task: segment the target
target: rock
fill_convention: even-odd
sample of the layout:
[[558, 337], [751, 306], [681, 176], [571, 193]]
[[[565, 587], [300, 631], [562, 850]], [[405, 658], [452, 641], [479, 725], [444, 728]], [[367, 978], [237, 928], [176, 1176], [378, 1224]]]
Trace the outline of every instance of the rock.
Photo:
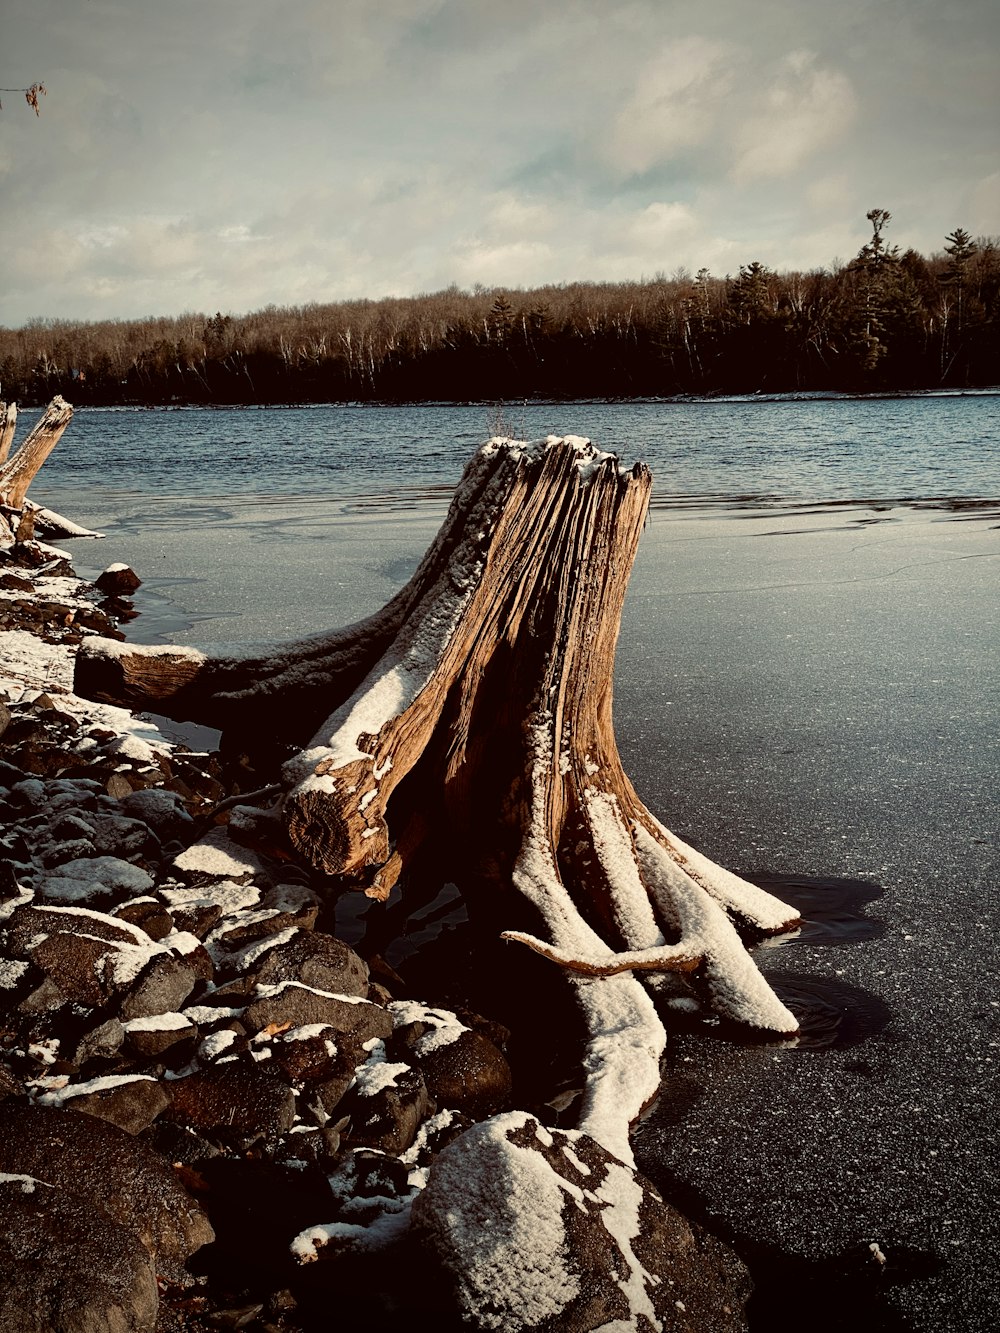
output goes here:
[[193, 971], [200, 981], [214, 982], [215, 968], [211, 955], [197, 937], [190, 933], [174, 930], [161, 941], [176, 954], [182, 957], [185, 965]]
[[308, 1093], [308, 1104], [317, 1107], [322, 1114], [318, 1118], [341, 1116], [340, 1106], [354, 1079], [354, 1062], [345, 1055], [339, 1055], [332, 1074], [313, 1086]]
[[207, 835], [175, 858], [174, 866], [183, 879], [193, 885], [211, 883], [217, 879], [244, 886], [254, 879], [266, 878], [260, 858], [253, 852], [235, 843], [223, 827], [211, 829]]
[[116, 563], [109, 566], [101, 573], [96, 581], [96, 587], [102, 592], [109, 594], [127, 595], [133, 592], [141, 586], [141, 580], [129, 566], [121, 563]]
[[20, 1001], [17, 1007], [19, 1013], [28, 1016], [35, 1016], [49, 1014], [63, 1007], [67, 1002], [67, 998], [57, 985], [46, 976], [39, 985]]
[[120, 1007], [121, 1018], [127, 1021], [178, 1011], [191, 992], [198, 979], [196, 971], [173, 954], [161, 953], [156, 956], [131, 985]]
[[[155, 1259], [155, 1271], [173, 1282], [189, 1282], [184, 1263], [195, 1251], [212, 1240], [214, 1234], [202, 1210], [178, 1182], [168, 1163], [143, 1141], [94, 1116], [9, 1100], [0, 1104], [0, 1173], [24, 1173], [46, 1181], [57, 1192], [82, 1198], [93, 1221], [108, 1219], [135, 1234]], [[93, 1329], [105, 1327], [95, 1322]]]
[[292, 1089], [256, 1064], [246, 1064], [241, 1061], [200, 1071], [171, 1083], [172, 1104], [166, 1114], [168, 1118], [189, 1127], [199, 1134], [206, 1134], [247, 1148], [261, 1140], [274, 1140], [291, 1128], [295, 1118], [295, 1098]]
[[511, 1071], [506, 1058], [493, 1043], [479, 1033], [464, 1028], [453, 1041], [438, 1045], [427, 1043], [427, 1036], [406, 1044], [408, 1055], [422, 1072], [431, 1096], [439, 1106], [460, 1110], [476, 1120], [495, 1113], [509, 1102], [512, 1086]]
[[170, 1105], [170, 1098], [162, 1085], [152, 1078], [143, 1077], [129, 1079], [111, 1086], [70, 1098], [70, 1109], [107, 1121], [133, 1136], [142, 1133]]
[[318, 1024], [329, 1026], [338, 1034], [338, 1043], [360, 1052], [365, 1042], [375, 1038], [386, 1039], [392, 1032], [392, 1018], [387, 1010], [364, 999], [337, 995], [310, 988], [296, 982], [282, 982], [272, 986], [258, 986], [255, 993], [257, 997], [245, 1010], [243, 1021], [249, 1031], [257, 1033], [269, 1027], [275, 1030]]
[[427, 1187], [412, 1205], [412, 1225], [450, 1277], [463, 1320], [510, 1333], [532, 1326], [561, 1333], [587, 1333], [607, 1325], [649, 1331], [659, 1327], [679, 1333], [734, 1333], [745, 1328], [744, 1306], [751, 1290], [745, 1267], [722, 1243], [695, 1232], [683, 1216], [663, 1201], [649, 1182], [585, 1134], [547, 1129], [526, 1112], [513, 1112], [474, 1126], [444, 1149], [431, 1166]]
[[53, 842], [63, 842], [71, 840], [91, 840], [93, 833], [93, 825], [75, 813], [65, 812], [51, 826], [50, 835]]
[[289, 906], [268, 906], [266, 898], [260, 909], [235, 913], [223, 920], [212, 933], [210, 943], [230, 951], [241, 949], [291, 930], [311, 931], [318, 914], [318, 905], [309, 902], [293, 904]]
[[124, 895], [133, 896], [145, 893], [153, 886], [152, 877], [142, 869], [118, 857], [106, 855], [72, 860], [62, 865], [57, 874], [47, 874], [39, 881], [38, 892], [51, 901], [77, 905], [96, 906], [107, 904]]
[[92, 1200], [69, 1189], [53, 1188], [43, 1168], [38, 1179], [24, 1172], [0, 1180], [0, 1333], [99, 1333], [154, 1333], [159, 1300], [153, 1256], [135, 1230], [94, 1209]]
[[333, 937], [322, 933], [301, 932], [266, 952], [253, 966], [258, 982], [264, 984], [275, 984], [287, 981], [296, 981], [328, 993], [368, 998], [368, 966], [350, 947]]
[[128, 1052], [144, 1061], [153, 1058], [183, 1041], [196, 1042], [199, 1029], [188, 1019], [175, 1011], [131, 1020], [124, 1025]]
[[380, 1084], [377, 1078], [379, 1067], [359, 1069], [358, 1085], [340, 1105], [337, 1113], [350, 1115], [349, 1143], [353, 1146], [362, 1146], [399, 1157], [413, 1142], [422, 1121], [433, 1109], [424, 1080], [419, 1071], [408, 1066], [382, 1065], [381, 1069], [392, 1069], [391, 1079]]
[[143, 937], [132, 927], [96, 910], [68, 908], [61, 906], [25, 903], [16, 907], [6, 923], [12, 952], [22, 954], [48, 935], [64, 932], [71, 934], [82, 933], [92, 938], [120, 945], [136, 945]]
[[92, 840], [99, 855], [114, 856], [125, 860], [155, 853], [159, 847], [159, 841], [144, 822], [122, 815], [104, 813], [90, 818], [93, 827]]
[[118, 1053], [124, 1041], [125, 1029], [117, 1017], [112, 1017], [84, 1034], [78, 1041], [72, 1059], [77, 1066], [81, 1067], [92, 1059], [111, 1059]]
[[89, 1007], [96, 1007], [105, 1003], [115, 990], [112, 971], [103, 967], [107, 956], [116, 952], [116, 945], [110, 941], [90, 938], [85, 935], [66, 931], [54, 933], [43, 939], [31, 952], [32, 960], [58, 989], [64, 998]]
[[274, 1036], [270, 1044], [273, 1060], [288, 1080], [293, 1083], [314, 1083], [328, 1079], [334, 1075], [338, 1066], [338, 1052], [333, 1028], [293, 1028]]
[[28, 778], [12, 786], [7, 793], [7, 801], [13, 808], [29, 812], [41, 806], [45, 799], [45, 785], [39, 778]]
[[0, 588], [7, 590], [28, 592], [29, 593], [33, 591], [34, 586], [31, 580], [23, 576], [7, 572], [0, 576]]
[[151, 898], [137, 898], [115, 907], [112, 913], [114, 917], [140, 927], [152, 940], [160, 942], [174, 930], [174, 922], [172, 916], [159, 902]]
[[182, 799], [174, 793], [158, 787], [126, 792], [121, 803], [126, 814], [142, 822], [165, 841], [182, 837], [193, 828], [193, 820], [185, 808]]
[[9, 860], [3, 859], [0, 863], [0, 902], [7, 902], [19, 896], [20, 891], [17, 880], [17, 876], [13, 866]]
[[10, 917], [8, 936], [13, 953], [26, 953], [64, 997], [93, 1008], [120, 996], [120, 1014], [126, 1020], [178, 1010], [197, 982], [197, 970], [147, 936], [139, 927], [90, 909], [27, 905], [18, 906]]
[[177, 929], [191, 934], [200, 939], [206, 939], [223, 917], [223, 909], [218, 903], [205, 900], [196, 900], [171, 907], [171, 915]]
[[93, 844], [86, 839], [81, 838], [59, 843], [50, 844], [41, 850], [40, 858], [47, 871], [71, 861], [92, 857], [96, 855], [96, 850]]
[[0, 1102], [9, 1097], [22, 1097], [26, 1095], [26, 1091], [20, 1079], [4, 1064], [0, 1062]]

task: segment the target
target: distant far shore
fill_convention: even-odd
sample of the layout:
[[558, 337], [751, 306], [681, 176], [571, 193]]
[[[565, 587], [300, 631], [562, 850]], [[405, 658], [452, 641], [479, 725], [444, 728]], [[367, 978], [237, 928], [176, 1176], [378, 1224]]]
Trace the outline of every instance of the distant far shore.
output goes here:
[[268, 308], [248, 315], [192, 313], [127, 321], [35, 320], [18, 329], [0, 328], [0, 392], [6, 401], [42, 405], [59, 393], [78, 406], [215, 406], [344, 403], [573, 401], [788, 394], [829, 395], [984, 389], [1000, 381], [1000, 248], [989, 238], [930, 256], [869, 243], [850, 263], [832, 270], [778, 274], [755, 262], [722, 279], [703, 271], [637, 282], [569, 284], [526, 290], [452, 288], [420, 296]]

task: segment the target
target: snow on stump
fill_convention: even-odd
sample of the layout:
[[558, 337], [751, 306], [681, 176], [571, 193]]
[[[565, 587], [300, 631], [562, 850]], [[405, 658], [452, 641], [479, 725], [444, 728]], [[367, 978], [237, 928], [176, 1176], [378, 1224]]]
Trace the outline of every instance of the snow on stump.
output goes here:
[[368, 621], [248, 659], [211, 658], [189, 649], [146, 648], [93, 638], [80, 646], [74, 688], [81, 695], [223, 728], [229, 743], [302, 747], [282, 768], [283, 795], [269, 816], [241, 812], [230, 827], [282, 837], [336, 888], [351, 887], [384, 901], [396, 883], [455, 882], [473, 915], [566, 970], [585, 1018], [587, 1089], [578, 1127], [629, 1161], [628, 1126], [656, 1093], [665, 1033], [640, 977], [670, 973], [672, 990], [688, 989], [722, 1017], [768, 1032], [793, 1033], [798, 1022], [772, 991], [744, 948], [736, 923], [766, 934], [796, 925], [796, 912], [683, 844], [642, 804], [621, 765], [612, 724], [613, 664], [625, 591], [648, 509], [652, 475], [641, 463], [628, 469], [577, 436], [528, 443], [495, 438], [480, 449], [467, 467], [442, 528], [408, 585]]
[[751, 1287], [743, 1264], [718, 1241], [695, 1232], [687, 1221], [660, 1198], [650, 1183], [583, 1133], [548, 1129], [526, 1112], [513, 1112], [476, 1125], [446, 1147], [434, 1161], [427, 1186], [412, 1205], [411, 1225], [449, 1275], [462, 1318], [477, 1328], [516, 1333], [526, 1328], [581, 1333], [606, 1327], [727, 1333], [745, 1327], [743, 1309]]

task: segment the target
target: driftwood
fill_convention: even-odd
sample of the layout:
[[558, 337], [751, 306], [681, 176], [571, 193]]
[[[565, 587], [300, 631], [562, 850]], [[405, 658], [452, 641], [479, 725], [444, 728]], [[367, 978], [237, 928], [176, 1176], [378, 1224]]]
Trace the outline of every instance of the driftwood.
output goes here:
[[0, 400], [0, 467], [6, 462], [15, 433], [17, 417], [17, 403], [8, 404]]
[[789, 1033], [798, 1025], [753, 964], [730, 917], [769, 934], [797, 924], [794, 911], [685, 846], [644, 807], [621, 766], [612, 726], [612, 676], [622, 603], [647, 510], [652, 477], [642, 464], [627, 470], [585, 441], [570, 436], [532, 445], [495, 439], [481, 449], [467, 469], [443, 526], [412, 580], [381, 612], [357, 626], [248, 659], [211, 659], [193, 650], [86, 641], [79, 651], [74, 689], [85, 696], [227, 728], [244, 741], [251, 735], [283, 736], [301, 748], [282, 768], [283, 794], [272, 815], [296, 852], [328, 877], [384, 900], [396, 882], [431, 873], [460, 885], [469, 903], [506, 926], [505, 935], [565, 967], [576, 987], [590, 1031], [588, 1100], [581, 1126], [591, 1130], [609, 1116], [632, 1118], [655, 1092], [662, 1029], [636, 975], [673, 974], [672, 986], [691, 987], [720, 1014], [761, 1029]]
[[73, 407], [58, 395], [49, 405], [16, 454], [0, 466], [0, 503], [13, 510], [21, 511], [30, 484], [66, 429], [73, 415]]
[[73, 415], [73, 407], [57, 395], [14, 456], [8, 459], [18, 416], [16, 404], [0, 403], [0, 545], [16, 542], [23, 545], [41, 536], [46, 538], [77, 537], [99, 538], [104, 535], [82, 526], [27, 498], [29, 486], [61, 437]]
[[35, 519], [38, 508], [26, 500], [28, 487], [61, 437], [73, 415], [73, 407], [58, 395], [52, 401], [15, 454], [8, 458], [17, 418], [16, 405], [0, 405], [0, 541], [7, 542], [15, 540], [24, 543], [34, 538]]

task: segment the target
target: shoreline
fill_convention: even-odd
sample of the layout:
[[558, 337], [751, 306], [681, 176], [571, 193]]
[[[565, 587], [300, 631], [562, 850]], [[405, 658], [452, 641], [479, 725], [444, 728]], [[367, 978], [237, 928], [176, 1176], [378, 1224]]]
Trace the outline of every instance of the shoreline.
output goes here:
[[[522, 405], [541, 406], [574, 403], [601, 405], [681, 405], [723, 403], [814, 403], [848, 401], [881, 401], [1000, 396], [1000, 384], [981, 386], [862, 391], [806, 390], [735, 392], [722, 391], [693, 394], [582, 397], [569, 394], [561, 396], [534, 395], [499, 402], [499, 408], [515, 411]], [[392, 408], [498, 408], [497, 400], [489, 398], [399, 399], [366, 399], [223, 401], [122, 402], [84, 403], [76, 407], [77, 414], [103, 411], [118, 412], [255, 411], [271, 410], [288, 411], [328, 408], [345, 411]], [[22, 399], [27, 411], [41, 411], [48, 399], [43, 397], [36, 400]]]

